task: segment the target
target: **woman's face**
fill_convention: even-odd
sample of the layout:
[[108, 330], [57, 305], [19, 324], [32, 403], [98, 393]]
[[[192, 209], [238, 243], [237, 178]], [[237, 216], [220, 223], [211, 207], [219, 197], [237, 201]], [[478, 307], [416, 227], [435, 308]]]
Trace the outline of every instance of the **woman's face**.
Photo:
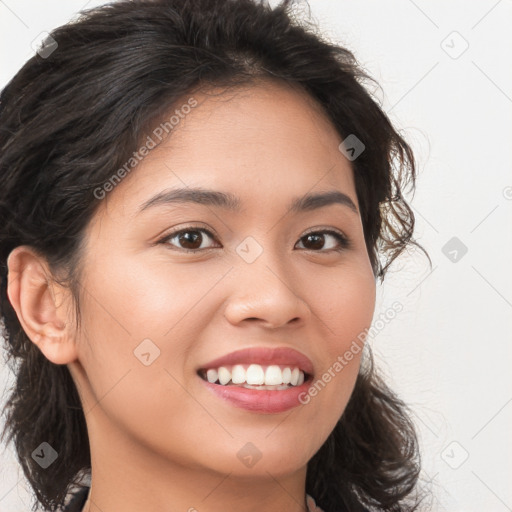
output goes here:
[[[77, 337], [78, 359], [68, 365], [81, 393], [89, 429], [93, 459], [119, 443], [180, 465], [233, 475], [287, 474], [303, 468], [329, 435], [345, 408], [356, 380], [360, 362], [361, 333], [370, 326], [375, 306], [375, 281], [367, 252], [350, 163], [338, 148], [341, 138], [308, 96], [285, 86], [269, 82], [218, 95], [193, 95], [198, 104], [175, 125], [170, 136], [157, 145], [107, 196], [87, 230], [81, 309], [83, 331]], [[287, 368], [309, 369], [312, 374], [301, 387], [269, 391], [211, 384], [198, 375], [199, 370], [233, 369], [236, 364], [247, 370], [254, 380], [271, 365], [267, 378], [290, 380]], [[178, 190], [190, 193], [199, 188], [236, 198], [238, 209], [217, 200], [151, 201], [157, 195]], [[346, 196], [356, 206], [354, 211], [346, 201], [305, 201], [295, 209], [290, 204], [306, 195], [333, 191]], [[221, 364], [213, 360], [244, 349], [259, 349]], [[311, 384], [318, 381], [316, 395], [306, 393]], [[347, 246], [332, 233], [340, 233], [348, 239]]]

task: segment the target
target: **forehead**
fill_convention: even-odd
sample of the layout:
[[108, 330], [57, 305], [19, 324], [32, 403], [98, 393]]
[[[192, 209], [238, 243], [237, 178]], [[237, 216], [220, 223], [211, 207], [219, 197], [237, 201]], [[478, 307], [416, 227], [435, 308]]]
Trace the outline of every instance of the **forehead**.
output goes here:
[[[323, 190], [337, 189], [348, 193], [357, 205], [352, 170], [349, 162], [338, 149], [341, 138], [321, 107], [302, 89], [273, 81], [263, 81], [258, 83], [235, 88], [213, 88], [184, 97], [159, 119], [154, 122], [156, 128], [178, 111], [172, 130], [136, 166], [134, 170], [107, 196], [109, 211], [122, 201], [124, 213], [133, 214], [151, 196], [160, 191], [172, 188], [202, 187], [230, 192], [240, 198], [244, 206], [261, 205], [261, 199], [289, 204], [289, 199], [316, 189]], [[195, 104], [194, 108], [180, 109], [180, 105]]]

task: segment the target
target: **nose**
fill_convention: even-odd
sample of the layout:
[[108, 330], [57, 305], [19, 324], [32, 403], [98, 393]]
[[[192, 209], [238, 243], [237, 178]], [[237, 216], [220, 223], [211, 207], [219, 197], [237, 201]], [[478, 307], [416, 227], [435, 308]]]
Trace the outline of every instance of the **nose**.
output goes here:
[[264, 256], [269, 251], [265, 251], [254, 263], [238, 262], [230, 277], [232, 282], [231, 295], [227, 303], [224, 314], [230, 323], [237, 325], [245, 321], [256, 322], [269, 329], [275, 329], [288, 324], [299, 325], [307, 321], [311, 313], [308, 303], [300, 296], [299, 282], [298, 278], [289, 267], [285, 269], [286, 263], [281, 259]]

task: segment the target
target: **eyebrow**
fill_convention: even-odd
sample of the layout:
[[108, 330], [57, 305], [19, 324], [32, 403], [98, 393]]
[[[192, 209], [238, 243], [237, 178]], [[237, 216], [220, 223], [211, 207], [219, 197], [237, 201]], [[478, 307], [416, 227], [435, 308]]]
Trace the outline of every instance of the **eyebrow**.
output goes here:
[[[194, 203], [202, 205], [218, 207], [235, 212], [241, 212], [241, 202], [239, 198], [230, 193], [200, 188], [192, 188], [180, 188], [162, 191], [142, 204], [138, 211], [138, 213], [159, 205], [164, 205], [180, 203]], [[340, 204], [347, 207], [358, 216], [359, 214], [357, 207], [349, 196], [337, 190], [333, 190], [319, 193], [310, 193], [303, 196], [294, 198], [289, 205], [289, 210], [296, 213], [310, 211], [334, 204]]]

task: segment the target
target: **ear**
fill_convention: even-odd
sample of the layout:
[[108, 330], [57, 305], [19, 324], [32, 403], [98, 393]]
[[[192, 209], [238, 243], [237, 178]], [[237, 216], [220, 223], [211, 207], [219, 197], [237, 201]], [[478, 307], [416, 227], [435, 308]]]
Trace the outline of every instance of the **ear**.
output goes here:
[[10, 302], [15, 310], [21, 326], [27, 335], [38, 347], [48, 360], [56, 364], [67, 364], [77, 359], [76, 343], [73, 334], [70, 329], [69, 307], [71, 295], [69, 291], [53, 282], [52, 276], [45, 258], [39, 255], [29, 246], [17, 246], [9, 255], [7, 260], [8, 274], [7, 294]]

